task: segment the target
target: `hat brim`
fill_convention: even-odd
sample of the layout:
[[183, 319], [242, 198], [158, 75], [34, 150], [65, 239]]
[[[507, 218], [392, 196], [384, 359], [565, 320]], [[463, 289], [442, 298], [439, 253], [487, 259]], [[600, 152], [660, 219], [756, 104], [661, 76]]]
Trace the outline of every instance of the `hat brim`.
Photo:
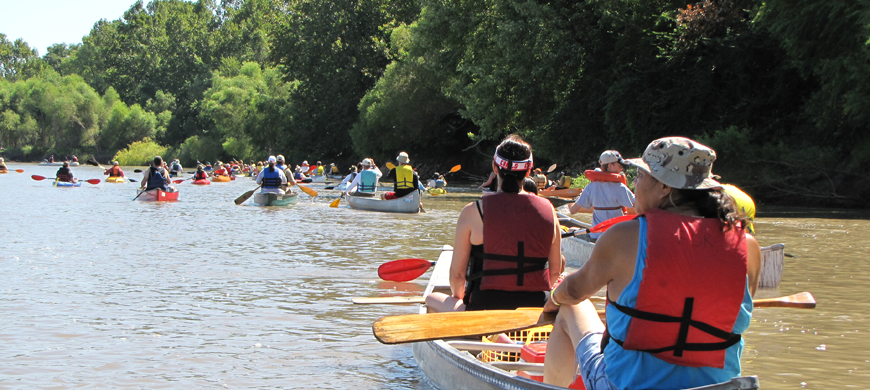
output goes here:
[[[658, 180], [663, 182], [664, 184], [669, 185], [669, 184], [656, 177], [656, 174], [654, 174], [647, 163], [641, 158], [635, 158], [631, 159], [625, 159], [623, 160], [625, 164], [633, 166], [643, 170]], [[693, 188], [686, 188], [689, 189], [699, 190], [714, 189], [721, 189], [723, 188], [722, 184], [715, 180], [711, 178], [705, 178], [699, 185]]]

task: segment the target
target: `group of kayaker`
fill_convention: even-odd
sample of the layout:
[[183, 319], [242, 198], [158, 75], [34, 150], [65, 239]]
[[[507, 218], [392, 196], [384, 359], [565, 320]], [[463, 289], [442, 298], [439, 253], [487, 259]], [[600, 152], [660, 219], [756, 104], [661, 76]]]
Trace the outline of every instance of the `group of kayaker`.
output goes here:
[[[544, 382], [568, 387], [579, 372], [587, 389], [660, 388], [689, 388], [724, 382], [740, 374], [741, 335], [749, 325], [760, 269], [760, 247], [748, 230], [749, 218], [711, 173], [716, 154], [712, 149], [687, 138], [671, 137], [653, 140], [640, 158], [625, 160], [615, 151], [605, 151], [599, 159], [600, 169], [585, 173], [592, 181], [570, 210], [574, 212], [592, 212], [595, 224], [624, 213], [638, 213], [636, 219], [616, 224], [601, 234], [587, 263], [577, 271], [560, 279], [565, 264], [561, 254], [559, 221], [550, 202], [523, 189], [526, 182], [535, 190], [532, 148], [518, 136], [509, 136], [497, 147], [492, 164], [498, 191], [466, 206], [460, 214], [455, 233], [453, 256], [449, 275], [451, 294], [431, 293], [426, 301], [430, 311], [504, 309], [537, 306], [548, 312], [559, 311], [549, 339], [544, 369]], [[608, 302], [605, 327], [589, 298], [606, 286]], [[634, 194], [628, 189], [622, 167], [631, 166], [637, 169]]]

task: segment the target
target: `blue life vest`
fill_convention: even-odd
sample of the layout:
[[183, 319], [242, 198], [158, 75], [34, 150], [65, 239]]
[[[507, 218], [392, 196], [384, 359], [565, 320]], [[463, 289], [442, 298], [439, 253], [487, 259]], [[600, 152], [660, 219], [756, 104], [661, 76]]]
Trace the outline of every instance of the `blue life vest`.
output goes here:
[[281, 170], [281, 171], [285, 170], [287, 166], [284, 164], [276, 164], [275, 166], [276, 168]]
[[274, 171], [272, 171], [268, 168], [264, 168], [262, 184], [264, 188], [279, 188], [282, 183], [280, 176], [280, 172], [276, 166]]
[[372, 170], [363, 170], [360, 174], [361, 176], [360, 183], [358, 187], [358, 192], [367, 192], [372, 193], [376, 192], [377, 188], [377, 184], [378, 178], [376, 173]]
[[161, 189], [162, 191], [166, 191], [165, 183], [165, 179], [158, 169], [153, 167], [149, 167], [150, 173], [149, 178], [147, 184], [146, 191], [151, 190], [157, 188]]

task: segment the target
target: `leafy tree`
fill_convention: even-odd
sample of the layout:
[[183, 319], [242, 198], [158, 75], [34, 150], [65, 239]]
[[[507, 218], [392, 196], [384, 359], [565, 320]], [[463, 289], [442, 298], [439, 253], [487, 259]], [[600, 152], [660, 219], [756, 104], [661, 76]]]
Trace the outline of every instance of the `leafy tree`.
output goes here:
[[20, 38], [10, 42], [5, 34], [0, 33], [0, 77], [12, 81], [25, 80], [40, 73], [45, 66], [44, 62], [39, 58], [37, 50], [30, 47], [25, 41]]

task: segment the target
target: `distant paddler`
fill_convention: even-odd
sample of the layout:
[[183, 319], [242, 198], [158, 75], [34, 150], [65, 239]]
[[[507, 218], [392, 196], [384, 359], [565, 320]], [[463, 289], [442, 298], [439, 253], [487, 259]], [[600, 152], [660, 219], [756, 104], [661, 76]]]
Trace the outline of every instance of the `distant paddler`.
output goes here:
[[56, 173], [56, 180], [60, 182], [65, 182], [76, 183], [77, 179], [74, 176], [69, 168], [69, 162], [63, 162], [62, 166]]
[[371, 158], [365, 158], [361, 163], [363, 168], [361, 172], [359, 172], [353, 180], [347, 187], [345, 191], [346, 195], [373, 197], [378, 189], [378, 182], [382, 176], [382, 173]]
[[384, 193], [382, 199], [388, 200], [401, 198], [415, 191], [419, 190], [419, 178], [410, 164], [409, 155], [405, 152], [400, 152], [396, 159], [398, 165], [387, 174], [386, 177], [392, 179], [394, 183], [393, 187], [394, 191]]
[[294, 172], [289, 166], [285, 164], [285, 159], [283, 155], [278, 155], [277, 158], [276, 168], [280, 169], [283, 173], [287, 180], [285, 185], [281, 188], [287, 191], [290, 186], [291, 187], [297, 185], [294, 176]]
[[[584, 175], [591, 181], [584, 189], [579, 198], [569, 208], [570, 214], [583, 213], [593, 213], [593, 226], [612, 218], [620, 217], [626, 214], [635, 214], [634, 210], [635, 196], [627, 186], [625, 176], [623, 172], [625, 162], [618, 151], [608, 150], [601, 154], [599, 160], [600, 168], [585, 171]], [[577, 237], [593, 241], [597, 239], [600, 233], [582, 235]]]
[[228, 165], [229, 164], [225, 165], [221, 162], [219, 160], [215, 165], [214, 175], [219, 176], [225, 176], [230, 177], [231, 175], [230, 170]]
[[204, 180], [208, 180], [208, 176], [204, 169], [204, 166], [201, 164], [197, 166], [197, 170], [194, 175], [193, 178], [194, 181]]
[[[277, 168], [283, 171], [284, 171], [289, 168], [286, 164], [284, 156], [279, 154], [276, 158], [277, 161], [275, 165], [276, 167]], [[286, 171], [285, 174], [286, 176]]]
[[323, 176], [325, 171], [325, 170], [320, 160], [316, 162], [316, 166], [315, 175], [318, 176]]
[[747, 222], [746, 231], [752, 234], [755, 234], [754, 225], [754, 220], [756, 212], [756, 208], [752, 198], [737, 187], [729, 184], [723, 184], [722, 187], [723, 192], [727, 194], [733, 198], [738, 209], [740, 211], [746, 216]]
[[330, 166], [330, 173], [328, 174], [335, 175], [340, 175], [340, 172], [338, 168], [335, 164], [336, 163], [331, 163]]
[[113, 166], [109, 168], [104, 171], [104, 175], [108, 175], [110, 178], [123, 177], [125, 176], [123, 171], [120, 167], [118, 161], [114, 161], [112, 162]]
[[149, 191], [155, 189], [159, 189], [165, 192], [174, 192], [177, 190], [174, 187], [170, 186], [170, 178], [169, 173], [165, 167], [163, 159], [159, 156], [155, 156], [150, 167], [144, 172], [141, 189], [144, 191]]
[[171, 165], [170, 168], [170, 177], [176, 177], [180, 174], [183, 173], [183, 169], [180, 163], [179, 159], [175, 159]]
[[8, 173], [8, 169], [5, 163], [5, 161], [1, 156], [0, 159], [0, 172], [6, 173], [7, 171]]
[[269, 156], [268, 161], [268, 166], [263, 169], [259, 174], [256, 179], [257, 184], [260, 184], [262, 188], [260, 192], [265, 194], [270, 193], [284, 195], [285, 191], [281, 188], [288, 183], [287, 178], [283, 171], [276, 166], [277, 160], [275, 156]]

